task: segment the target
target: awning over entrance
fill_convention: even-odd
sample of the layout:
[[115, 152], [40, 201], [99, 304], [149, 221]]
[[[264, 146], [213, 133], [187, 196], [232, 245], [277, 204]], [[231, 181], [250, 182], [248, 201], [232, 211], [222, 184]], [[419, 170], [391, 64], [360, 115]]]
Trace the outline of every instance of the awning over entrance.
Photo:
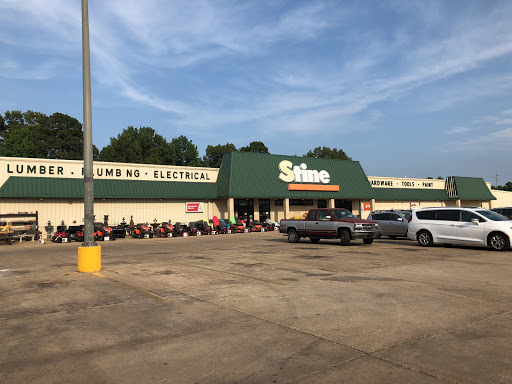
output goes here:
[[[224, 155], [217, 182], [217, 193], [219, 197], [226, 197], [245, 198], [249, 197], [268, 198], [350, 199], [370, 199], [374, 197], [374, 192], [359, 162], [346, 160], [324, 159], [238, 152], [234, 152]], [[289, 188], [290, 183], [280, 180], [280, 164], [284, 161], [288, 161], [295, 167], [305, 163], [307, 170], [319, 171], [326, 171], [329, 176], [329, 183], [315, 183], [320, 187], [331, 186], [330, 190], [319, 191], [303, 190], [290, 190], [298, 187]], [[307, 190], [314, 183], [293, 182], [294, 185], [304, 185]]]

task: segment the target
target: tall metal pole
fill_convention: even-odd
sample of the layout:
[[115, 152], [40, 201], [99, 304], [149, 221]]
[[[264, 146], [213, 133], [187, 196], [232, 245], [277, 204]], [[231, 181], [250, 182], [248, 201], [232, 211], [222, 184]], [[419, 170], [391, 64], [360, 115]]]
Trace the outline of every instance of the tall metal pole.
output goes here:
[[88, 13], [88, 0], [82, 0], [82, 47], [83, 69], [83, 117], [84, 121], [83, 140], [84, 172], [84, 240], [83, 247], [90, 247], [98, 245], [94, 241], [94, 202], [93, 179], [92, 121], [91, 104], [91, 87], [90, 64], [89, 30]]

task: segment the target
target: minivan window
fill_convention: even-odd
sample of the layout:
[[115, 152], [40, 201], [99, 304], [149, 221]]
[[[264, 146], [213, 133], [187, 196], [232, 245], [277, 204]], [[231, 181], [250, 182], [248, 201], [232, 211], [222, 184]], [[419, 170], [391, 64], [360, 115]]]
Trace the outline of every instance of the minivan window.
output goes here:
[[459, 221], [460, 219], [460, 211], [458, 210], [438, 210], [437, 213], [436, 218], [437, 220], [448, 221]]
[[510, 220], [510, 219], [495, 212], [487, 210], [478, 210], [476, 212], [485, 217], [493, 221], [506, 221]]
[[462, 211], [461, 214], [461, 221], [466, 222], [471, 222], [471, 220], [476, 219], [480, 220], [478, 221], [481, 222], [486, 222], [484, 221], [486, 220], [472, 212], [468, 211]]
[[434, 210], [427, 210], [425, 211], [420, 211], [416, 212], [416, 217], [417, 215], [418, 219], [427, 220], [435, 220], [436, 216], [436, 211]]
[[379, 215], [379, 219], [376, 220], [390, 220], [390, 213], [382, 213], [380, 214]]

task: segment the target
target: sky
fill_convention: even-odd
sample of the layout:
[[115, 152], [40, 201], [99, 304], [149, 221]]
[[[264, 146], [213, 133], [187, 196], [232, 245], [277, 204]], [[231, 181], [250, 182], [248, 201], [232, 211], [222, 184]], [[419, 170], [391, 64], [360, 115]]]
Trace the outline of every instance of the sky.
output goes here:
[[[191, 139], [203, 157], [207, 145], [233, 143], [238, 148], [260, 140], [275, 154], [302, 156], [319, 145], [342, 149], [354, 160], [359, 161], [368, 176], [420, 177], [478, 176], [495, 185], [497, 173], [500, 186], [512, 180], [512, 1], [420, 0], [305, 1], [295, 0], [250, 1], [138, 0], [89, 0], [93, 143], [101, 149], [128, 126], [150, 126], [168, 140], [183, 135]], [[34, 110], [49, 115], [59, 111], [83, 121], [82, 80], [81, 10], [80, 0], [0, 0], [0, 113], [11, 110]]]

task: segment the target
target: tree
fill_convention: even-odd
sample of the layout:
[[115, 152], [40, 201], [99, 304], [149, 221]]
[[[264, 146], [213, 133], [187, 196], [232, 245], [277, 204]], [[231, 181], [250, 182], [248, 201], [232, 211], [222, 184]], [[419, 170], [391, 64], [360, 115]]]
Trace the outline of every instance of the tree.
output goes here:
[[310, 151], [304, 156], [306, 157], [323, 158], [332, 159], [353, 160], [341, 149], [325, 147], [317, 147]]
[[434, 178], [430, 176], [428, 177], [426, 178], [428, 179], [432, 179]]
[[[42, 113], [29, 110], [25, 112], [17, 111], [6, 111], [3, 120], [3, 128], [0, 123], [0, 155], [7, 156], [15, 156], [37, 158], [68, 159], [77, 160], [83, 159], [83, 136], [82, 125], [77, 119], [61, 113], [55, 113], [49, 117]], [[93, 145], [93, 155], [97, 156], [100, 151]]]
[[37, 138], [40, 142], [41, 147], [47, 151], [47, 158], [58, 159], [78, 160], [83, 158], [83, 134], [82, 125], [77, 119], [61, 113], [53, 113], [48, 119], [47, 125], [41, 129], [40, 134]]
[[173, 145], [166, 141], [164, 137], [156, 133], [154, 129], [150, 127], [140, 127], [139, 129], [129, 126], [116, 138], [110, 137], [110, 144], [104, 147], [99, 156], [102, 161], [130, 163], [156, 164], [165, 165], [175, 165], [177, 161], [176, 151]]
[[0, 113], [0, 142], [1, 142], [5, 129], [5, 121], [2, 115]]
[[33, 132], [31, 128], [27, 126], [19, 126], [10, 132], [9, 138], [2, 142], [0, 146], [0, 156], [13, 157], [34, 157], [34, 154], [38, 154], [37, 153], [36, 143], [33, 137]]
[[18, 157], [47, 158], [47, 153], [43, 145], [45, 137], [43, 133], [47, 125], [48, 117], [42, 113], [30, 111], [25, 112], [17, 111], [6, 111], [0, 131], [1, 140], [0, 141], [0, 156]]
[[201, 166], [201, 163], [196, 145], [193, 144], [191, 140], [186, 137], [182, 135], [174, 139], [170, 142], [174, 147], [176, 151], [177, 158], [176, 165], [181, 166]]
[[209, 167], [220, 168], [222, 161], [223, 155], [230, 152], [237, 151], [235, 145], [231, 143], [227, 143], [224, 145], [219, 144], [215, 146], [208, 145], [206, 149], [206, 156], [203, 157], [203, 165]]
[[249, 144], [250, 145], [245, 147], [241, 147], [240, 150], [242, 152], [247, 152], [264, 153], [268, 154], [269, 152], [267, 147], [262, 142], [258, 141], [254, 141]]

